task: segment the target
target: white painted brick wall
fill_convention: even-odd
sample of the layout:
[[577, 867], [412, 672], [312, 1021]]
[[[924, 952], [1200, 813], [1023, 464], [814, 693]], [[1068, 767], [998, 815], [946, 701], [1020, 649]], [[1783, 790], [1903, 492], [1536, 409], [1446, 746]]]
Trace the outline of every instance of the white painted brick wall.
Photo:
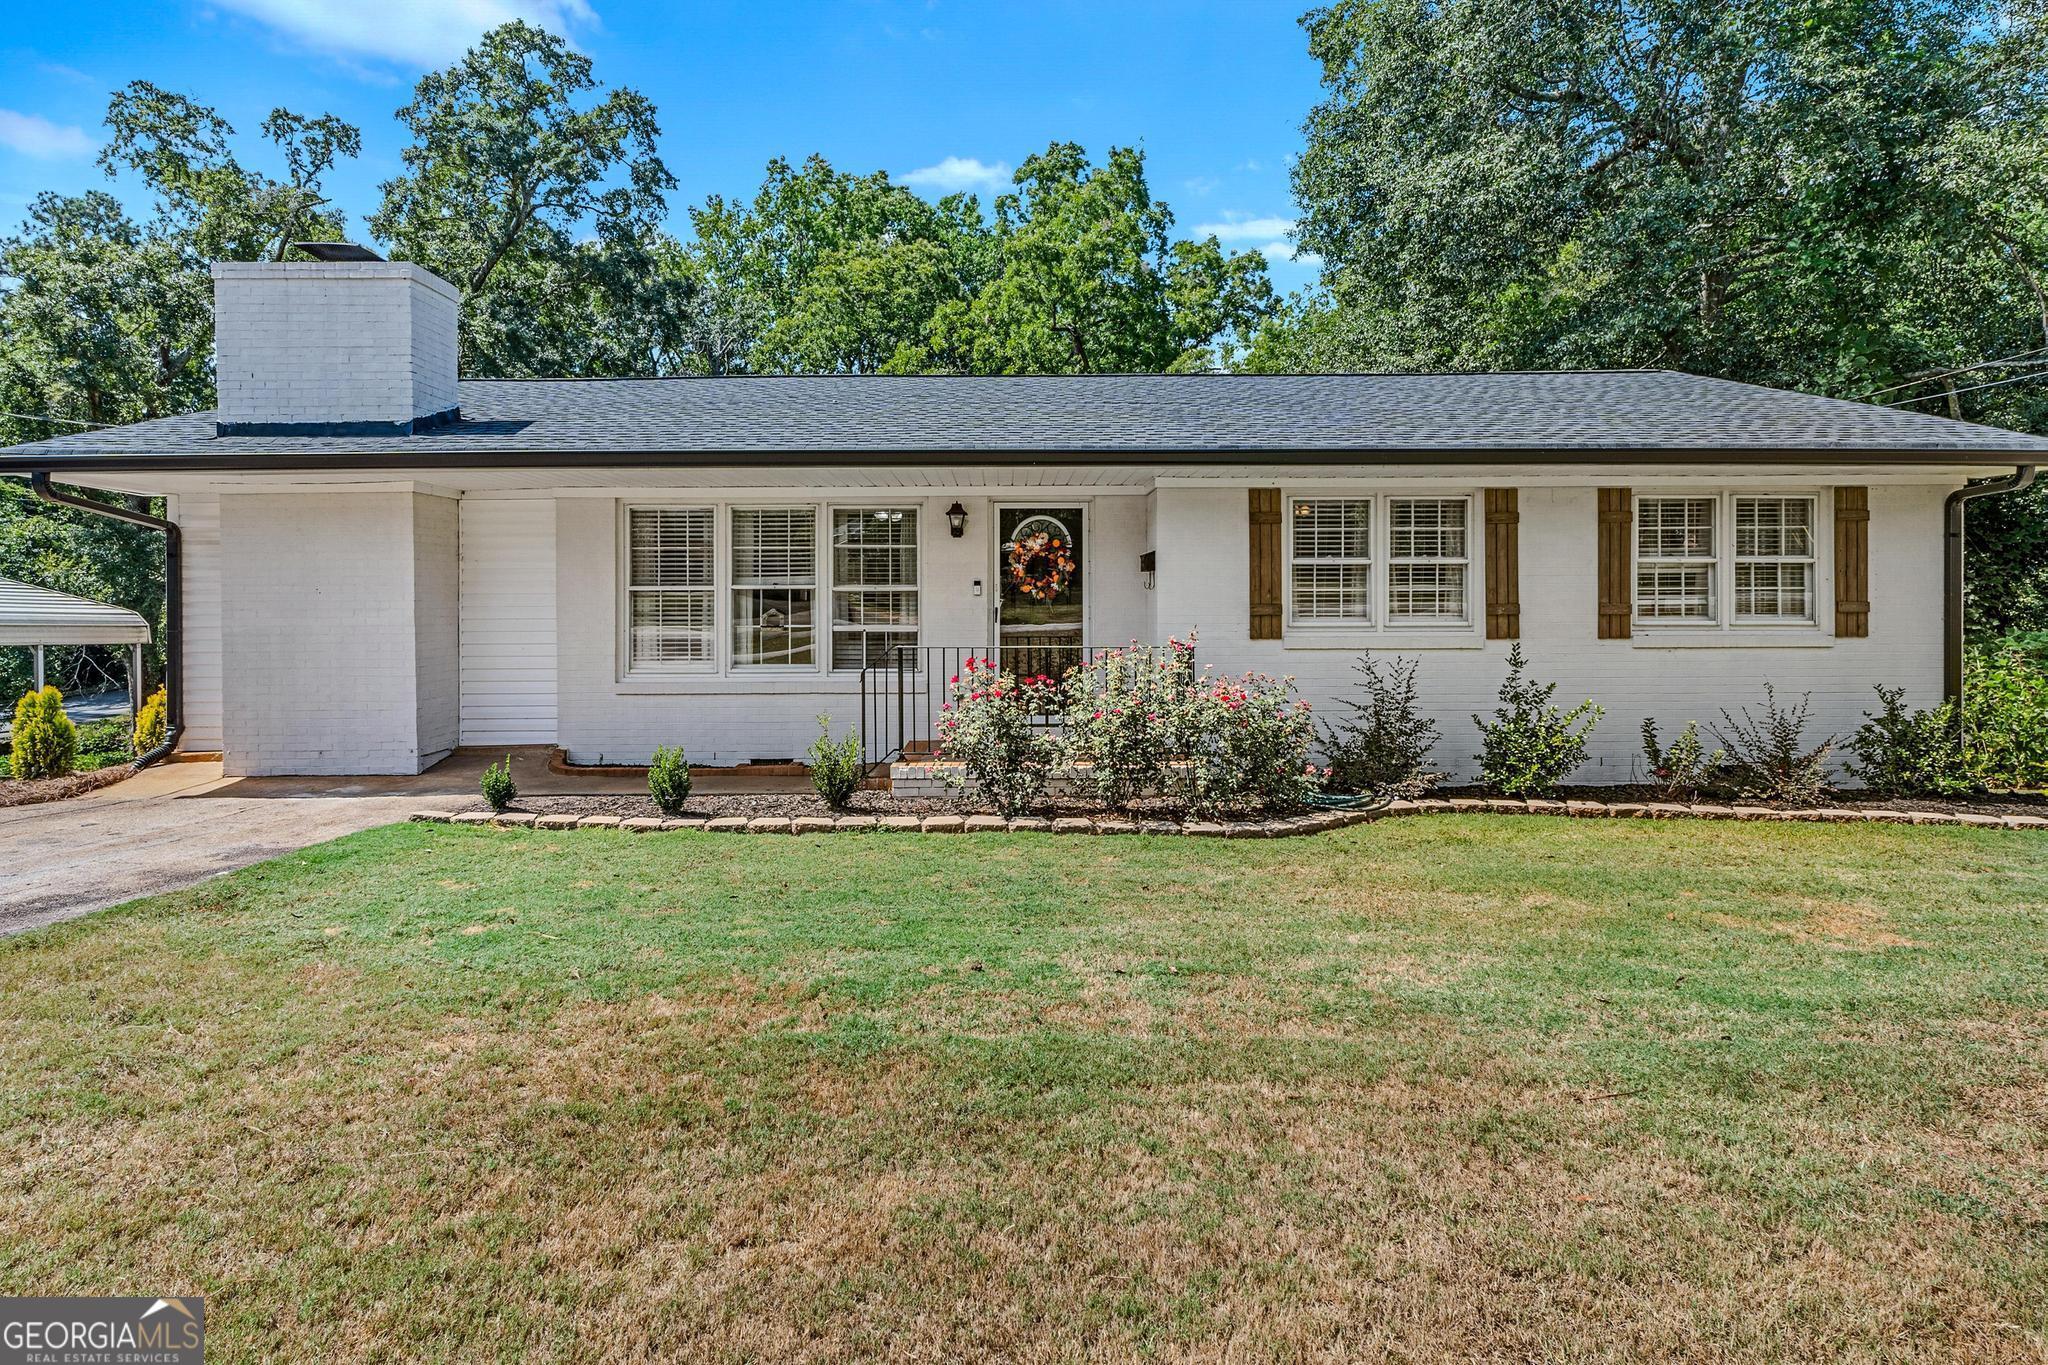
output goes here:
[[452, 745], [455, 728], [455, 512], [451, 501], [407, 493], [231, 494], [221, 496], [225, 763], [229, 775], [414, 773]]
[[456, 406], [458, 292], [422, 266], [398, 262], [215, 263], [214, 267], [217, 379], [220, 420], [231, 422], [397, 422], [443, 412]]
[[[1941, 486], [1873, 486], [1870, 491], [1871, 631], [1867, 639], [1824, 640], [1805, 648], [1655, 648], [1653, 633], [1639, 628], [1633, 641], [1596, 638], [1595, 490], [1590, 487], [1523, 487], [1520, 492], [1522, 643], [1536, 677], [1557, 682], [1560, 704], [1592, 696], [1607, 708], [1577, 781], [1600, 783], [1639, 780], [1639, 726], [1653, 715], [1668, 737], [1690, 719], [1705, 725], [1727, 709], [1761, 703], [1766, 680], [1788, 701], [1811, 692], [1814, 736], [1851, 734], [1874, 702], [1873, 683], [1903, 686], [1913, 706], [1936, 702], [1941, 689]], [[1198, 661], [1228, 673], [1252, 670], [1296, 677], [1303, 694], [1326, 715], [1339, 694], [1351, 694], [1360, 647], [1308, 648], [1249, 639], [1247, 497], [1243, 488], [1165, 488], [1155, 494], [1159, 557], [1157, 629], [1163, 634], [1199, 633]], [[1478, 735], [1470, 716], [1492, 712], [1509, 642], [1489, 641], [1478, 648], [1389, 647], [1382, 652], [1418, 658], [1424, 707], [1442, 731], [1438, 760], [1460, 780], [1475, 775]], [[1832, 629], [1832, 597], [1823, 597], [1822, 628]], [[1483, 570], [1475, 544], [1473, 591], [1477, 596]], [[1830, 548], [1822, 546], [1823, 576], [1831, 579]], [[1749, 486], [1738, 474], [1728, 484]]]
[[[652, 680], [622, 678], [620, 661], [619, 502], [607, 498], [565, 497], [557, 500], [556, 589], [560, 742], [576, 762], [644, 762], [658, 744], [682, 744], [693, 761], [717, 766], [802, 755], [818, 733], [817, 715], [830, 714], [837, 734], [855, 726], [860, 708], [856, 675], [691, 676]], [[875, 492], [792, 491], [786, 500], [919, 506], [922, 524], [924, 644], [984, 648], [992, 639], [994, 503], [984, 493], [949, 488], [893, 497]], [[1151, 607], [1136, 565], [1148, 545], [1146, 499], [1137, 495], [1078, 497], [1069, 491], [1045, 490], [1042, 496], [1022, 490], [1004, 501], [1046, 506], [1089, 503], [1087, 556], [1091, 642], [1117, 643], [1148, 635]], [[966, 536], [952, 540], [943, 511], [957, 499], [969, 512]], [[974, 579], [983, 579], [983, 596], [971, 595]]]

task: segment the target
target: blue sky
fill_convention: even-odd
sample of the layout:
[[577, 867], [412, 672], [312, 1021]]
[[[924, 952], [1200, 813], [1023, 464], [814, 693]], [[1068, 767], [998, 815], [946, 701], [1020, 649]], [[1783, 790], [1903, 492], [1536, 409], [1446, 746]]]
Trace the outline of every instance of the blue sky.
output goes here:
[[644, 0], [222, 0], [16, 5], [0, 47], [0, 221], [12, 225], [35, 192], [107, 186], [94, 161], [108, 91], [143, 77], [214, 106], [245, 136], [238, 150], [250, 164], [270, 168], [254, 131], [271, 106], [339, 114], [364, 129], [365, 154], [332, 181], [339, 200], [359, 216], [375, 205], [378, 183], [397, 171], [401, 137], [392, 116], [421, 72], [456, 55], [486, 27], [518, 14], [564, 34], [592, 57], [600, 80], [640, 88], [661, 110], [662, 155], [681, 185], [671, 200], [678, 232], [687, 229], [682, 209], [711, 193], [750, 196], [769, 157], [820, 152], [843, 170], [885, 169], [931, 194], [966, 188], [988, 194], [1023, 157], [1055, 140], [1078, 140], [1098, 159], [1111, 144], [1143, 147], [1154, 192], [1172, 205], [1180, 232], [1215, 231], [1231, 246], [1266, 250], [1281, 290], [1311, 281], [1309, 264], [1290, 260], [1284, 236], [1293, 212], [1287, 170], [1318, 83], [1297, 21], [1306, 0], [1094, 0], [1001, 0], [809, 0], [659, 4]]

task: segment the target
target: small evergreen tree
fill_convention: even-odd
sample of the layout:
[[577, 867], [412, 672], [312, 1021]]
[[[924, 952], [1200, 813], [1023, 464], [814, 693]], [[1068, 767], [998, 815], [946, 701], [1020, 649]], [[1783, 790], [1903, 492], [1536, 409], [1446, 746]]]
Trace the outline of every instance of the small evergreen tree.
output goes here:
[[830, 809], [843, 810], [852, 800], [862, 781], [862, 768], [858, 734], [850, 731], [842, 740], [835, 742], [831, 736], [829, 716], [819, 715], [821, 733], [808, 750], [808, 760], [815, 792]]
[[693, 784], [684, 750], [681, 746], [660, 746], [655, 749], [648, 769], [648, 784], [650, 796], [665, 814], [672, 817], [680, 814], [691, 792]]
[[66, 776], [74, 771], [77, 752], [77, 731], [64, 709], [62, 693], [54, 686], [45, 686], [39, 691], [31, 690], [21, 697], [15, 710], [11, 739], [10, 769], [15, 778], [24, 780]]
[[1507, 674], [1498, 693], [1500, 702], [1490, 723], [1476, 714], [1471, 717], [1481, 733], [1482, 749], [1478, 757], [1483, 784], [1506, 797], [1546, 796], [1585, 759], [1586, 739], [1605, 712], [1589, 699], [1564, 712], [1551, 703], [1558, 684], [1537, 682], [1526, 677], [1527, 661], [1519, 641], [1510, 646]]
[[145, 701], [136, 719], [133, 742], [135, 752], [139, 755], [147, 753], [164, 743], [167, 731], [167, 689], [161, 684]]
[[510, 770], [509, 753], [501, 764], [490, 765], [484, 772], [480, 782], [481, 794], [494, 811], [503, 812], [517, 798], [518, 790]]

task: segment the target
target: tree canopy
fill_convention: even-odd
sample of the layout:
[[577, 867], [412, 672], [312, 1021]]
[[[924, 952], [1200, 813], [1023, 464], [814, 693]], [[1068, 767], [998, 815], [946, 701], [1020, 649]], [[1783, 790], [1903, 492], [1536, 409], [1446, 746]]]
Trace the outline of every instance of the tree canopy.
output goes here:
[[[2048, 149], [2048, 66], [2043, 63], [2041, 12], [1980, 0], [1339, 0], [1303, 20], [1326, 90], [1304, 124], [1306, 147], [1294, 170], [1301, 246], [1323, 258], [1323, 288], [1258, 338], [1254, 368], [1446, 369], [1664, 366], [1837, 395], [1922, 403], [1930, 410], [2032, 430], [2048, 429], [2048, 384], [1972, 385], [2026, 373], [1981, 364], [2038, 362], [2048, 344], [2048, 218], [2040, 169]], [[1976, 603], [1986, 623], [2011, 626], [2042, 610], [2048, 593], [2048, 546], [2026, 534], [2048, 501], [1976, 509], [1977, 543], [1999, 584]]]

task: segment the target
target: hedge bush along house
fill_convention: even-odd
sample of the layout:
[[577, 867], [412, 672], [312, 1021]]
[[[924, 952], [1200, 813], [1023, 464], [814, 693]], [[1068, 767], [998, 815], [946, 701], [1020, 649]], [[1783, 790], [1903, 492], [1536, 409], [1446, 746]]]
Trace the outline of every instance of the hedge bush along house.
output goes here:
[[1645, 715], [1671, 726], [1761, 693], [1810, 694], [1817, 730], [1853, 731], [1880, 681], [1929, 706], [1944, 691], [1945, 503], [1969, 485], [2016, 481], [2048, 441], [1941, 418], [1663, 371], [1299, 376], [789, 377], [480, 381], [456, 377], [456, 291], [421, 267], [372, 259], [215, 266], [220, 409], [8, 448], [0, 469], [75, 486], [164, 495], [180, 532], [178, 745], [223, 752], [229, 773], [404, 773], [426, 768], [458, 746], [559, 745], [573, 762], [643, 763], [664, 743], [712, 765], [799, 758], [826, 716], [874, 761], [927, 747], [948, 676], [972, 654], [1054, 676], [1096, 648], [1195, 636], [1201, 666], [1291, 676], [1317, 705], [1349, 687], [1360, 652], [1409, 655], [1454, 776], [1470, 777], [1473, 713], [1491, 707], [1511, 640], [1566, 697], [1594, 697], [1606, 710], [1577, 781], [1630, 781]]

